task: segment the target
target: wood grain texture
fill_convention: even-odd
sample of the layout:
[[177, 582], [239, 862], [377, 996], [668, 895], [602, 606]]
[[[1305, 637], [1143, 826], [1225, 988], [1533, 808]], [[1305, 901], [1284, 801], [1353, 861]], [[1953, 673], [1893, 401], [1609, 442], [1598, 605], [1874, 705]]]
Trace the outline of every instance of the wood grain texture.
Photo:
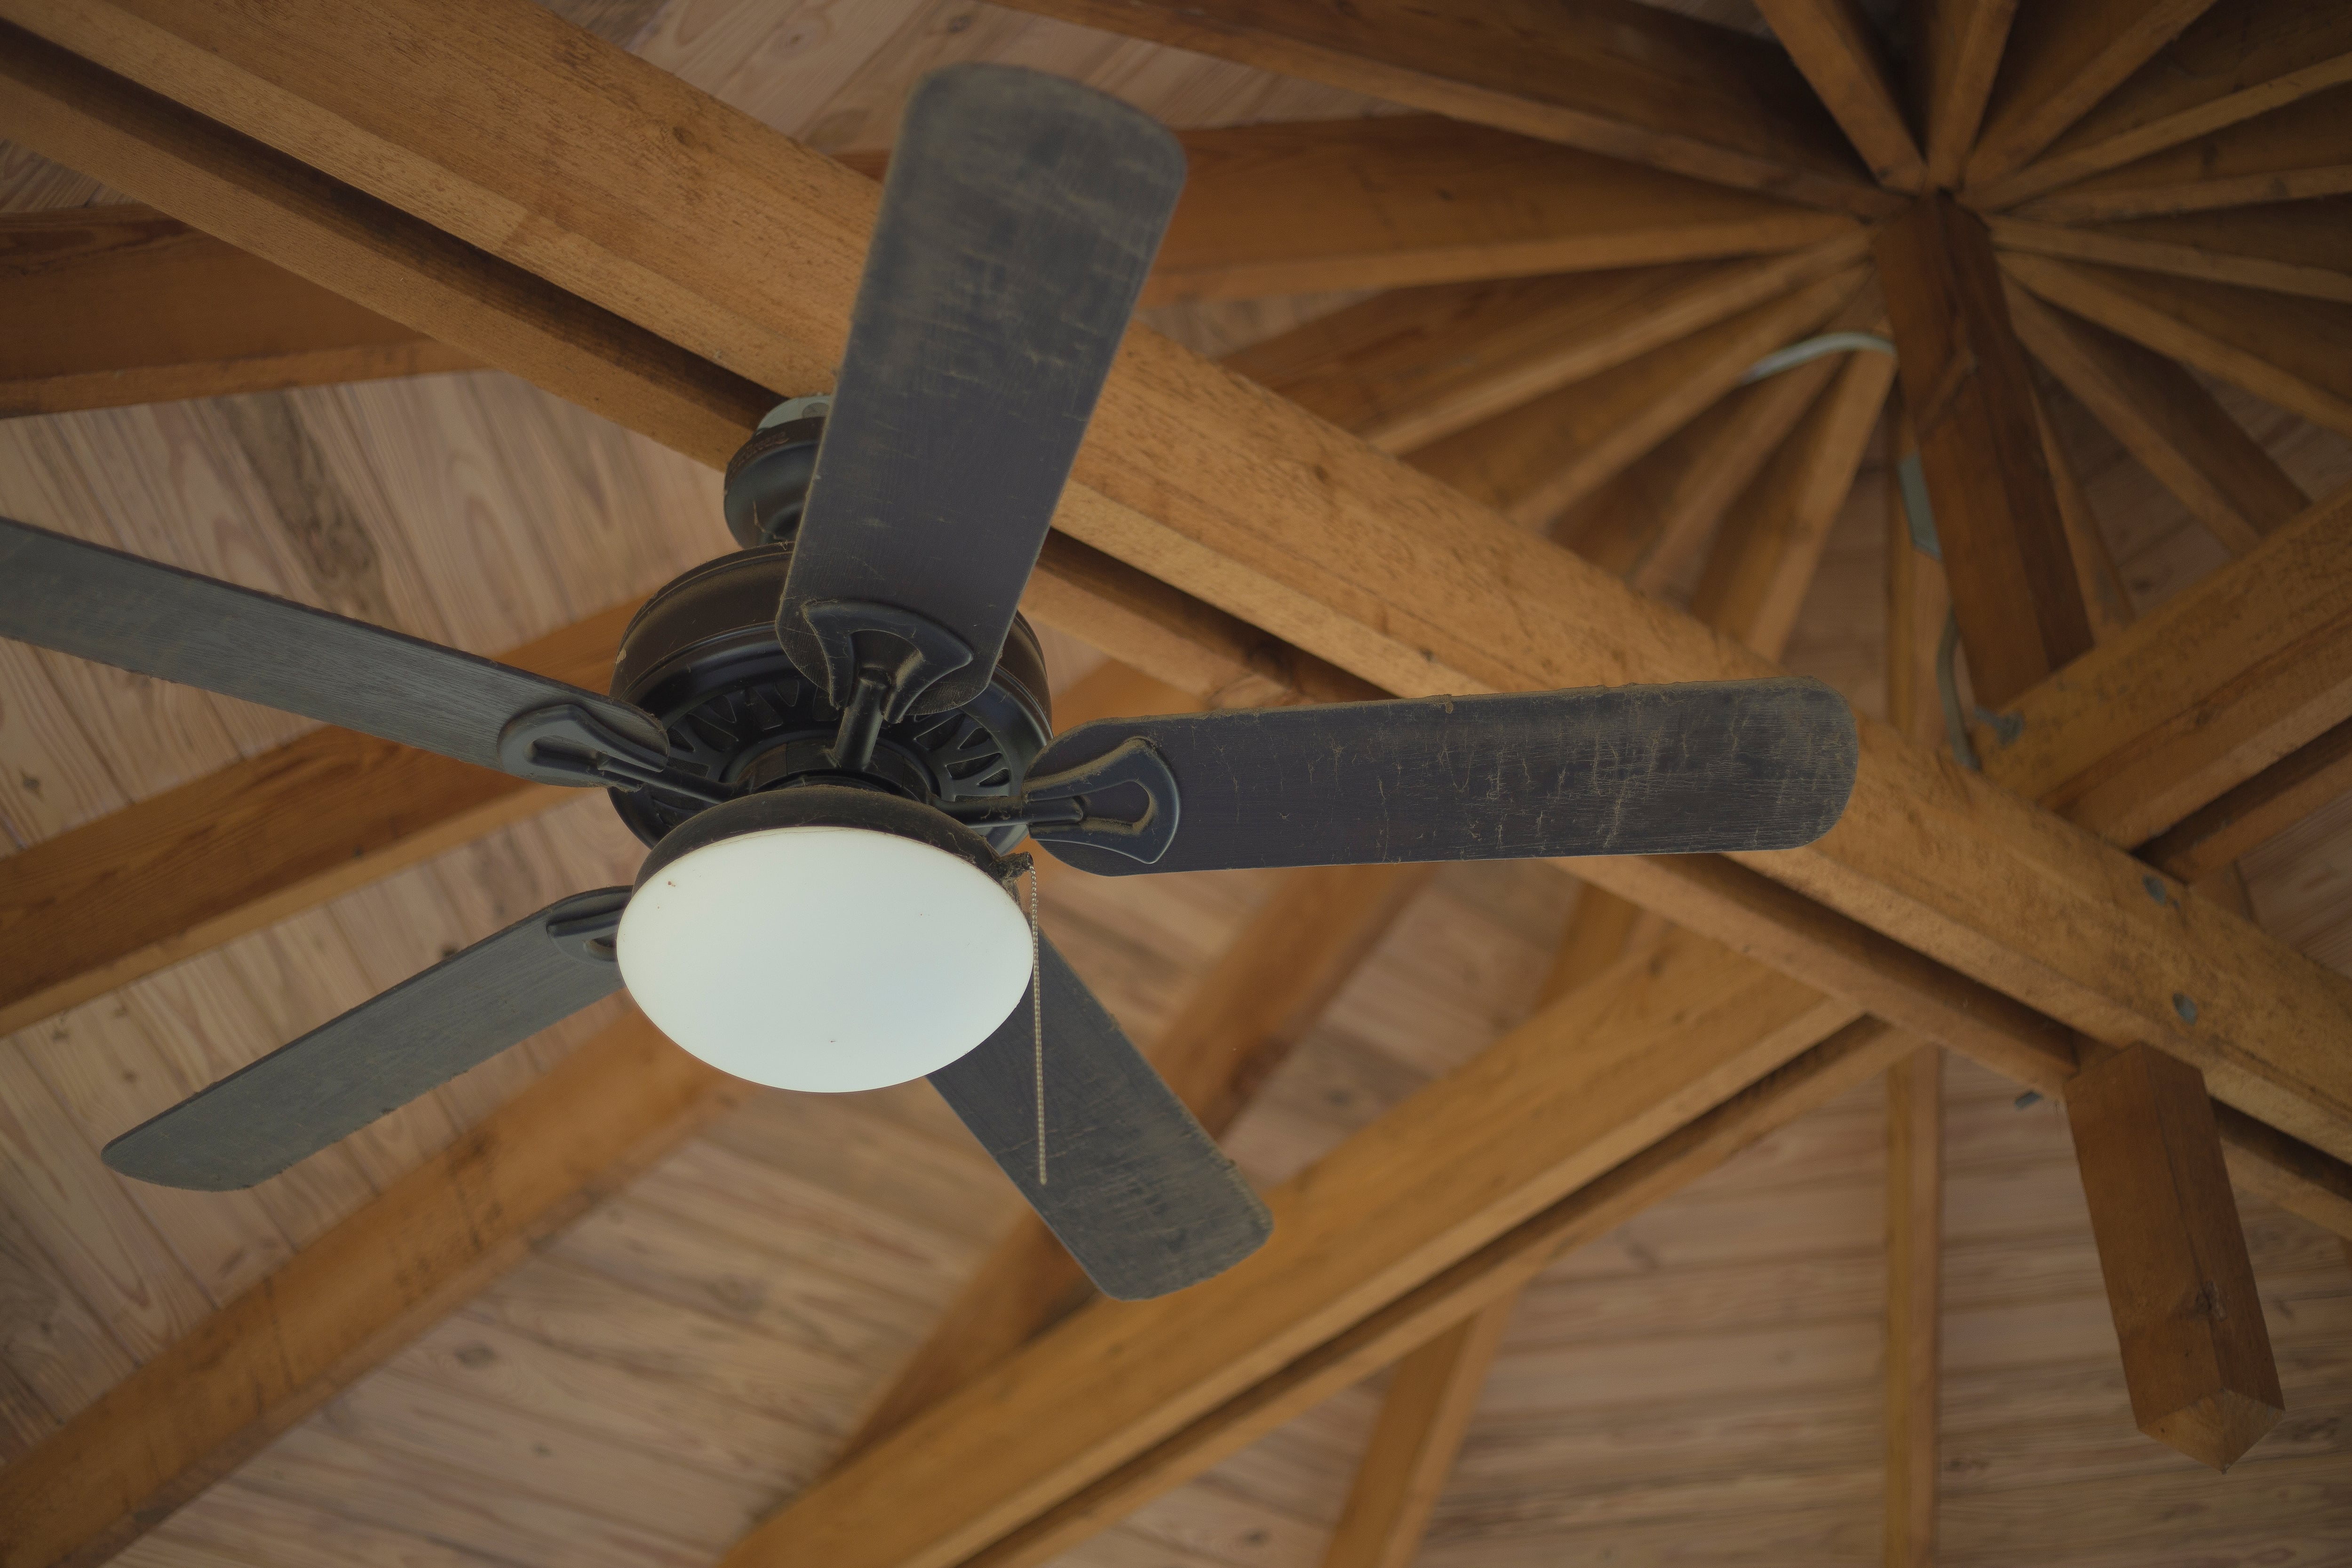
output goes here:
[[1423, 289], [1380, 295], [1227, 357], [1226, 366], [1387, 451], [1410, 451], [1572, 382], [1590, 377], [1841, 269], [1860, 258], [1864, 242], [1858, 234], [1782, 257]]
[[2228, 1468], [2280, 1420], [2284, 1402], [2243, 1235], [2201, 1077], [2189, 1066], [2137, 1045], [2090, 1066], [2067, 1087], [2066, 1104], [2136, 1418], [2142, 1431], [2218, 1469]]
[[16, 1525], [5, 1547], [11, 1565], [100, 1562], [467, 1297], [687, 1131], [712, 1107], [719, 1079], [633, 1017], [436, 1159], [417, 1168], [348, 1222], [120, 1384], [20, 1463], [0, 1473], [0, 1503]]
[[1173, 6], [1146, 0], [1027, 0], [1020, 8], [1358, 90], [1430, 110], [1733, 185], [1762, 189], [1811, 204], [1865, 215], [1887, 210], [1799, 74], [1769, 46], [1722, 29], [1613, 0], [1566, 14], [1530, 5], [1472, 12], [1382, 4], [1339, 14], [1309, 5]]
[[1972, 189], [1993, 182], [2031, 161], [2103, 98], [2130, 77], [2212, 5], [2213, 0], [2103, 0], [2100, 4], [2023, 7], [2012, 27], [1981, 131], [1969, 156], [1962, 179]]
[[1855, 315], [1850, 303], [1864, 280], [1859, 269], [1835, 275], [1539, 397], [1408, 454], [1407, 460], [1528, 527], [1543, 528], [1727, 394], [1759, 359], [1819, 328], [1833, 315]]
[[2219, 0], [2028, 163], [1997, 177], [1970, 181], [1970, 199], [1983, 209], [2003, 208], [2264, 113], [2352, 79], [2352, 23], [2336, 8], [2297, 4], [2294, 0]]
[[2352, 133], [2345, 131], [2347, 103], [2352, 103], [2352, 84], [2331, 86], [2244, 121], [2224, 126], [2043, 194], [2010, 209], [2022, 218], [2062, 224], [2097, 222], [2322, 197], [2352, 191]]
[[1406, 1568], [1419, 1553], [1423, 1536], [1450, 1473], [1517, 1301], [1507, 1296], [1454, 1326], [1397, 1362], [1378, 1422], [1352, 1484], [1347, 1507], [1322, 1557], [1323, 1568]]
[[475, 368], [476, 361], [144, 206], [114, 206], [16, 216], [0, 224], [0, 414], [17, 416]]
[[1913, 44], [1910, 67], [1912, 98], [1923, 121], [1928, 185], [1937, 188], [1958, 184], [1994, 85], [2018, 0], [1910, 0], [1907, 9]]
[[2097, 225], [2058, 226], [2000, 215], [1990, 221], [2000, 247], [2343, 302], [2352, 300], [2352, 198], [2323, 197], [2305, 202], [2153, 216]]
[[2172, 360], [2105, 329], [2056, 310], [2012, 283], [2006, 294], [2012, 321], [2027, 348], [2234, 554], [2242, 554], [2302, 511], [2310, 501], [2294, 481], [2194, 377]]
[[1852, 227], [1852, 219], [1557, 144], [1431, 115], [1205, 129], [1182, 133], [1188, 180], [1142, 297], [1145, 304], [1412, 286], [1656, 264], [1796, 248], [1834, 238]]
[[1886, 1568], [1931, 1568], [1935, 1563], [1937, 1490], [1943, 1184], [1941, 1053], [1931, 1048], [1916, 1052], [1889, 1068], [1885, 1079], [1886, 1172], [1885, 1531]]
[[2187, 816], [2141, 847], [2137, 853], [2173, 876], [2192, 883], [2226, 867], [2352, 789], [2352, 721], [2325, 731]]
[[1925, 162], [1895, 92], [1892, 72], [1874, 22], [1853, 0], [1761, 0], [1759, 9], [1881, 184], [1896, 191], [1916, 192], [1926, 177]]
[[1978, 701], [1997, 709], [2092, 646], [2091, 633], [2042, 441], [2029, 364], [2010, 321], [1988, 233], [1982, 222], [1941, 195], [1929, 195], [1876, 240], [1882, 281], [1901, 355], [1902, 375]]
[[2164, 354], [2179, 359], [2337, 433], [2352, 433], [2352, 371], [2347, 371], [2347, 350], [2352, 348], [2352, 304], [2271, 294], [2232, 286], [2015, 253], [2002, 264], [2009, 272], [2042, 299]]

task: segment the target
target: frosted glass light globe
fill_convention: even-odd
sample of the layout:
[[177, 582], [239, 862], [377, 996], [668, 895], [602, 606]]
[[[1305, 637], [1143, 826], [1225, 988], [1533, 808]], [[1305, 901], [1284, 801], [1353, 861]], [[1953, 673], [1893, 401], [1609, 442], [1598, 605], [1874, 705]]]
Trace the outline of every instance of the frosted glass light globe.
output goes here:
[[852, 826], [793, 826], [740, 834], [691, 850], [648, 877], [628, 903], [616, 937], [618, 965], [638, 1007], [675, 1043], [721, 1070], [754, 1082], [797, 1090], [845, 1092], [899, 1084], [948, 1065], [984, 1041], [1025, 994], [1032, 963], [1028, 922], [1004, 888], [968, 860], [908, 837]]

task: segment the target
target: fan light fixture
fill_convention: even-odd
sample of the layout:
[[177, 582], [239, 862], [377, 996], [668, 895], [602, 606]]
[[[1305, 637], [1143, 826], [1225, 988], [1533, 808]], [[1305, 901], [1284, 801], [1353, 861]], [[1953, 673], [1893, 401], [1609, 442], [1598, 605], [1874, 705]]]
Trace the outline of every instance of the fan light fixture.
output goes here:
[[1005, 887], [965, 856], [895, 833], [849, 826], [802, 825], [747, 831], [695, 847], [642, 879], [620, 924], [616, 945], [621, 972], [638, 1007], [675, 1043], [716, 1068], [753, 1082], [793, 1090], [842, 1092], [882, 1088], [927, 1075], [965, 1056], [1002, 1023], [1026, 992], [1033, 961], [1028, 923]]

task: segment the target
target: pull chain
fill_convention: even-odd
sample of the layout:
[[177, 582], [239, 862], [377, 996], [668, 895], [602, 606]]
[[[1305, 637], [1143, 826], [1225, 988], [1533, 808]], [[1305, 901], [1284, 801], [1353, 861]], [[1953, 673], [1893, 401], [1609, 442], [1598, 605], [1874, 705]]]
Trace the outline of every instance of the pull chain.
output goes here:
[[1034, 860], [1030, 868], [1029, 922], [1032, 939], [1033, 973], [1031, 984], [1036, 1117], [1037, 1181], [1041, 1187], [1048, 1184], [1046, 1149], [1046, 1113], [1045, 1089], [1045, 1052], [1042, 1022], [1042, 958], [1038, 920], [1038, 879]]

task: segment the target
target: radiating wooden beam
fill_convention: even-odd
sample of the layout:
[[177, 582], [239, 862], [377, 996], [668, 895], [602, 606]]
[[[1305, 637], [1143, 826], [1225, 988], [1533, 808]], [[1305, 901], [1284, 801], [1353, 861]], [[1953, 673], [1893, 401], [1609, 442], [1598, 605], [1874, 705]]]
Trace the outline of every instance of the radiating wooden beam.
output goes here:
[[1411, 115], [1183, 131], [1189, 177], [1143, 296], [1148, 304], [1423, 285], [1622, 268], [1801, 248], [1835, 237], [1853, 226], [1851, 218], [1557, 144], [1439, 116]]
[[1963, 179], [1971, 189], [1991, 184], [2027, 163], [2158, 53], [2212, 4], [2214, 0], [2091, 0], [2085, 4], [2022, 6], [2011, 31], [2000, 76], [1979, 134], [1969, 156]]
[[404, 1176], [111, 1389], [0, 1474], [0, 1565], [30, 1568], [101, 1563], [462, 1302], [726, 1106], [738, 1091], [731, 1079], [679, 1051], [632, 1011], [452, 1145]]
[[1622, 0], [1586, 0], [1570, 10], [1527, 0], [1470, 8], [1414, 6], [1399, 0], [1366, 0], [1339, 10], [1304, 0], [1223, 0], [1181, 5], [1169, 0], [1016, 0], [1018, 8], [1391, 100], [1426, 110], [1820, 205], [1869, 216], [1891, 205], [1872, 184], [1799, 73], [1772, 44]]
[[0, 416], [50, 413], [478, 368], [475, 359], [144, 206], [125, 205], [0, 216]]
[[2042, 441], [2030, 368], [2010, 322], [1997, 264], [1984, 224], [1942, 194], [1931, 194], [1878, 236], [1876, 254], [1901, 359], [1901, 372], [1975, 692], [1982, 704], [1999, 708], [2088, 648], [2092, 637]]
[[1853, 314], [1850, 302], [1866, 276], [1856, 268], [1821, 280], [1544, 395], [1407, 454], [1407, 461], [1529, 528], [1541, 528], [1726, 395], [1758, 359], [1813, 331], [1832, 317]]
[[1910, 71], [1913, 99], [1923, 117], [1927, 184], [1935, 187], [1958, 185], [1993, 87], [2019, 0], [1906, 0], [1912, 41]]
[[1441, 1496], [1517, 1298], [1506, 1296], [1451, 1327], [1401, 1359], [1392, 1370], [1382, 1406], [1345, 1506], [1322, 1560], [1322, 1568], [1409, 1568]]
[[1848, 356], [1830, 388], [1822, 394], [1781, 448], [1731, 508], [1692, 600], [1692, 613], [1706, 624], [1773, 658], [1787, 643], [1831, 532], [1854, 485], [1897, 370], [1890, 355], [1862, 352]]
[[[876, 195], [871, 184], [517, 0], [419, 15], [410, 0], [351, 11], [319, 0], [288, 0], [269, 13], [204, 9], [205, 0], [142, 0], [136, 20], [104, 1], [52, 9], [45, 0], [0, 0], [0, 9], [249, 133], [299, 147], [331, 177], [360, 178], [401, 210], [425, 209], [468, 241], [628, 317], [663, 340], [793, 385], [838, 358]], [[1057, 518], [1071, 534], [1394, 692], [1411, 694], [1746, 675], [1769, 668], [1451, 491], [1146, 331], [1127, 337]], [[2340, 1019], [2352, 1019], [2352, 985], [2241, 922], [2205, 924], [2117, 898], [2139, 872], [2125, 854], [2049, 825], [2034, 808], [1865, 724], [1856, 786], [1841, 828], [1812, 847], [1759, 860], [1778, 881], [1943, 961], [2025, 994], [2095, 1035], [2147, 1038], [2200, 1062], [2219, 1093], [2318, 1143], [2352, 1148], [2351, 1068], [2330, 1054]], [[144, 185], [156, 144], [72, 107], [77, 95], [20, 91], [31, 47], [11, 45], [0, 119], [34, 145], [73, 140], [79, 167], [114, 145], [126, 178], [108, 182], [150, 200], [238, 206], [251, 193], [186, 178]], [[273, 260], [331, 286], [297, 253], [305, 236], [273, 207], [254, 245]], [[2214, 999], [2192, 1026], [2144, 977], [2158, 972]], [[539, 101], [567, 127], [561, 141], [526, 135], [510, 105]], [[593, 184], [610, 199], [581, 204], [572, 195]], [[635, 174], [658, 150], [659, 178]]]
[[2053, 224], [2089, 223], [2322, 197], [2352, 191], [2352, 130], [2347, 130], [2347, 106], [2352, 106], [2352, 85], [2336, 85], [2271, 110], [2050, 191], [2010, 209], [2021, 217]]
[[1394, 291], [1347, 307], [1227, 357], [1230, 368], [1385, 450], [1408, 452], [1561, 386], [1599, 374], [1844, 268], [1860, 259], [1867, 241], [1858, 233], [1785, 256]]
[[2136, 612], [2087, 495], [2061, 441], [2043, 410], [2036, 409], [2043, 453], [2058, 504], [2069, 553], [2095, 646], [2110, 640], [2132, 621]]
[[1887, 1156], [1886, 1212], [1887, 1257], [1885, 1561], [1887, 1568], [1932, 1568], [1936, 1561], [1942, 1214], [1941, 1052], [1928, 1047], [1891, 1066], [1886, 1076]]
[[2352, 304], [2278, 295], [2231, 286], [2011, 252], [2002, 261], [2006, 270], [2037, 296], [2157, 352], [2185, 362], [2337, 433], [2352, 434]]
[[1917, 192], [1926, 178], [1925, 162], [1898, 100], [1885, 53], [1873, 23], [1856, 0], [1759, 0], [1759, 9], [1881, 184], [1896, 191]]
[[2220, 0], [2031, 162], [1997, 177], [1970, 176], [1970, 200], [1982, 209], [2009, 206], [2267, 112], [2352, 79], [2352, 17], [2339, 6], [2309, 4], [2307, 0]]
[[2012, 283], [2006, 295], [2012, 321], [2028, 349], [2232, 554], [2243, 554], [2302, 511], [2310, 502], [2297, 484], [2194, 377], [2169, 358], [2051, 306]]
[[1990, 220], [1997, 247], [2341, 302], [2352, 302], [2352, 197], [2338, 196], [2220, 211], [2164, 215], [2099, 225], [2067, 226], [1997, 214]]
[[2142, 1431], [2216, 1468], [2227, 1469], [2282, 1417], [2284, 1403], [2259, 1295], [2204, 1083], [2195, 1068], [2137, 1044], [2089, 1066], [2067, 1087], [2066, 1106], [2136, 1421]]

